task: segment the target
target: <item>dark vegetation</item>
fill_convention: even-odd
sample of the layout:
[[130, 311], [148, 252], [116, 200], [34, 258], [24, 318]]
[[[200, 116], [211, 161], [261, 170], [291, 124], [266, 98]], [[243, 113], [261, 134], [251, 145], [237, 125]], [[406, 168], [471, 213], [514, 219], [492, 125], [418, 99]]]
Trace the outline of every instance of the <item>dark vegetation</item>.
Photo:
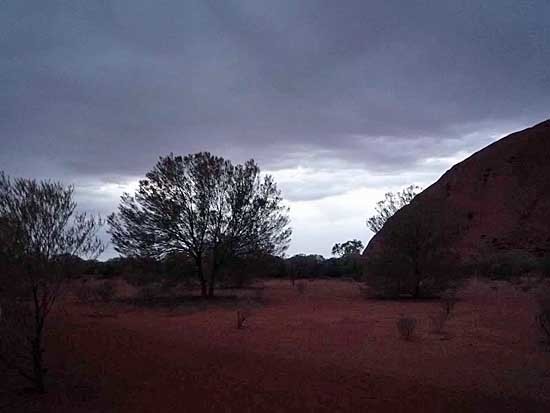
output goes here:
[[95, 257], [103, 250], [103, 245], [96, 235], [102, 224], [101, 219], [77, 212], [73, 196], [73, 188], [49, 181], [40, 182], [24, 179], [11, 180], [0, 172], [0, 275], [1, 279], [0, 302], [0, 362], [5, 368], [16, 370], [39, 392], [45, 392], [44, 346], [43, 342], [48, 316], [62, 292], [64, 282], [74, 269], [72, 265], [75, 256], [88, 256]]
[[222, 272], [228, 263], [240, 257], [248, 257], [260, 254], [278, 255], [285, 251], [290, 240], [291, 230], [289, 226], [288, 209], [282, 203], [280, 192], [271, 176], [260, 176], [260, 170], [253, 160], [234, 166], [230, 161], [204, 152], [182, 157], [171, 154], [161, 159], [139, 184], [139, 188], [134, 195], [124, 194], [117, 212], [109, 217], [110, 232], [116, 250], [126, 256], [162, 259], [171, 254], [185, 254], [194, 264], [203, 297], [212, 297]]

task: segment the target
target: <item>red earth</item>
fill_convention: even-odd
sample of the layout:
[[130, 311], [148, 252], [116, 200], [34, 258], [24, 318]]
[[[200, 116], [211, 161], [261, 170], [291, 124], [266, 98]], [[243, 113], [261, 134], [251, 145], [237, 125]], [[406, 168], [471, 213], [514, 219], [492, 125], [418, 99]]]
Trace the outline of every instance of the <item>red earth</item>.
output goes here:
[[[431, 332], [430, 316], [442, 310], [438, 301], [385, 301], [364, 299], [354, 282], [319, 280], [307, 282], [303, 294], [288, 281], [266, 281], [261, 294], [254, 290], [220, 290], [220, 295], [239, 295], [240, 299], [220, 299], [208, 305], [193, 301], [171, 307], [121, 304], [84, 305], [69, 297], [51, 318], [48, 331], [46, 353], [49, 370], [49, 392], [43, 396], [25, 394], [9, 386], [0, 392], [0, 411], [59, 412], [318, 412], [394, 411], [398, 412], [455, 411], [491, 411], [550, 412], [550, 354], [541, 343], [534, 317], [537, 308], [532, 294], [505, 284], [473, 282], [460, 293], [460, 299], [442, 333]], [[418, 324], [414, 339], [408, 342], [399, 336], [395, 322], [401, 315], [417, 318]], [[244, 309], [251, 313], [242, 330], [236, 328], [236, 312]], [[12, 376], [3, 382], [16, 384]], [[263, 297], [262, 305], [254, 302]]]

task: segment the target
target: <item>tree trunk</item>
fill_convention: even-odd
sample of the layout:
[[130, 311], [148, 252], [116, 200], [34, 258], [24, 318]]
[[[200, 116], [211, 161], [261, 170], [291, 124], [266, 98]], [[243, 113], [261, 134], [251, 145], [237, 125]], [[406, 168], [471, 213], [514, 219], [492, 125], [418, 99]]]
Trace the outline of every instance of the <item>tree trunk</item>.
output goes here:
[[208, 295], [206, 279], [205, 280], [203, 266], [202, 257], [198, 257], [196, 260], [197, 269], [198, 273], [198, 277], [200, 282], [201, 288], [201, 296], [205, 299]]
[[214, 265], [212, 269], [209, 281], [208, 290], [208, 297], [213, 299], [214, 295], [216, 277], [218, 269], [217, 265]]
[[414, 294], [414, 298], [419, 298], [420, 295], [421, 275], [419, 268], [418, 262], [419, 261], [415, 260], [414, 267], [414, 277], [415, 283]]
[[42, 337], [42, 332], [36, 332], [37, 336], [32, 340], [32, 349], [33, 371], [34, 383], [37, 391], [42, 394], [45, 393], [45, 384], [44, 382], [45, 370], [43, 366], [43, 358]]
[[31, 340], [31, 349], [33, 373], [33, 379], [36, 390], [40, 393], [45, 393], [45, 385], [44, 381], [45, 371], [43, 364], [43, 352], [42, 343], [44, 320], [45, 315], [42, 313], [47, 310], [40, 305], [38, 295], [38, 291], [35, 286], [33, 289], [35, 327], [34, 336]]

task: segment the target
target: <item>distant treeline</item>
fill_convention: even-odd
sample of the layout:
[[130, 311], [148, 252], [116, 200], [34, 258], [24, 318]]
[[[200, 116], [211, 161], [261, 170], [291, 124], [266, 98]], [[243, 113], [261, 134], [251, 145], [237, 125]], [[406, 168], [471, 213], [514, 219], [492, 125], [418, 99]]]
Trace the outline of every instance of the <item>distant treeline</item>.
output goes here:
[[[287, 278], [291, 279], [329, 277], [339, 278], [348, 277], [359, 279], [362, 275], [362, 257], [358, 255], [350, 255], [337, 258], [326, 259], [320, 255], [310, 255], [300, 254], [287, 258], [283, 258], [271, 255], [259, 255], [232, 259], [224, 269], [220, 280], [228, 285], [241, 286], [256, 278]], [[196, 268], [192, 259], [184, 254], [174, 254], [161, 259], [142, 257], [119, 257], [110, 259], [106, 261], [90, 260], [84, 260], [77, 257], [71, 257], [72, 273], [103, 278], [123, 277], [131, 283], [142, 284], [153, 282], [187, 282], [192, 283], [196, 278]]]

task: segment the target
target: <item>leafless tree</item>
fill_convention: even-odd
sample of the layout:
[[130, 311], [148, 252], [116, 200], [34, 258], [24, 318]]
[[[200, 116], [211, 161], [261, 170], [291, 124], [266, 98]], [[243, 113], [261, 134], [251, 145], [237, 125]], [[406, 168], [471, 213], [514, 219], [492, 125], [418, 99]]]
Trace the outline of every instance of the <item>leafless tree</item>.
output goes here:
[[385, 194], [385, 199], [377, 203], [375, 210], [377, 214], [367, 219], [367, 226], [372, 232], [376, 233], [383, 227], [386, 221], [404, 206], [409, 204], [412, 200], [422, 189], [421, 187], [415, 185], [411, 185], [396, 193], [389, 192]]
[[0, 172], [0, 269], [1, 275], [0, 306], [2, 310], [0, 321], [0, 361], [17, 371], [30, 380], [38, 391], [45, 392], [45, 370], [43, 360], [43, 339], [46, 320], [60, 294], [67, 275], [67, 259], [76, 256], [96, 257], [103, 251], [104, 245], [97, 235], [103, 220], [76, 211], [77, 205], [73, 198], [73, 187], [64, 187], [61, 183], [23, 179], [11, 179]]

